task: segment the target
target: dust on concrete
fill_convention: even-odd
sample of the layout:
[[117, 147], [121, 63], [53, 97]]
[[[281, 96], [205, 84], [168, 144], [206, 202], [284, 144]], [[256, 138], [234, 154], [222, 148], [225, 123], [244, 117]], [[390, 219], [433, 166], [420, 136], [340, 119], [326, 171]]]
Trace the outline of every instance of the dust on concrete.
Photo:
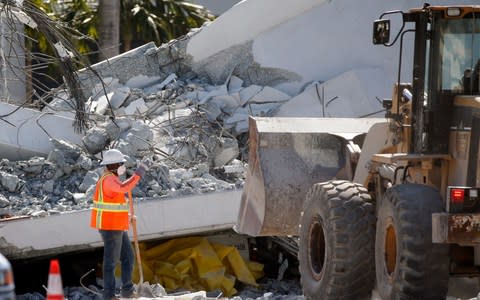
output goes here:
[[229, 76], [234, 75], [243, 79], [246, 87], [253, 84], [264, 86], [274, 86], [282, 83], [302, 80], [301, 76], [293, 72], [278, 68], [274, 68], [262, 67], [259, 63], [254, 60], [252, 47], [254, 41], [249, 41], [244, 43], [232, 46], [198, 62], [193, 62], [192, 67], [193, 71], [200, 75], [208, 78], [214, 84], [219, 84], [225, 82]]

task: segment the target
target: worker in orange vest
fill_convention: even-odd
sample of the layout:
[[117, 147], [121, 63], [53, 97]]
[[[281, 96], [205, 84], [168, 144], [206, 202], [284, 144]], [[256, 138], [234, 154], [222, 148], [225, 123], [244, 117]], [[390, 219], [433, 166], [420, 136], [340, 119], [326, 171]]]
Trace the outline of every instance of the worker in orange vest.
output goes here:
[[128, 236], [129, 222], [129, 206], [124, 195], [133, 189], [151, 165], [151, 161], [147, 159], [142, 160], [135, 172], [131, 177], [122, 182], [119, 177], [127, 172], [124, 164], [126, 160], [123, 154], [119, 150], [111, 149], [104, 153], [101, 165], [105, 166], [105, 171], [97, 183], [93, 199], [93, 204], [91, 216], [91, 227], [98, 229], [104, 243], [103, 268], [103, 276], [104, 286], [103, 297], [105, 300], [116, 299], [115, 292], [115, 281], [114, 270], [117, 263], [121, 261], [121, 277], [122, 283], [121, 296], [125, 298], [131, 298], [135, 296], [134, 286], [132, 282], [132, 276], [134, 260], [134, 255], [130, 240]]

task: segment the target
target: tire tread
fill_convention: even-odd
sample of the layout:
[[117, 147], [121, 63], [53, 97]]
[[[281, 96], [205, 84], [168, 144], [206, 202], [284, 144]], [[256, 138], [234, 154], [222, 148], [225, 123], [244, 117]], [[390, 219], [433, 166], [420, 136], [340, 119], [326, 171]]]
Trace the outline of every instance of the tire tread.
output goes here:
[[[402, 258], [397, 263], [397, 270], [393, 277], [393, 282], [390, 289], [382, 286], [378, 286], [380, 294], [384, 299], [445, 299], [448, 286], [448, 245], [433, 244], [431, 240], [431, 213], [443, 211], [442, 203], [439, 193], [433, 188], [425, 185], [413, 184], [406, 184], [392, 187], [387, 192], [380, 206], [377, 228], [377, 244], [379, 243], [379, 235], [384, 234], [382, 229], [381, 220], [388, 217], [393, 218], [397, 238], [401, 244], [401, 253], [396, 254]], [[377, 266], [377, 284], [387, 282], [381, 270], [383, 266]], [[383, 216], [382, 207], [386, 205], [392, 208], [392, 216]], [[376, 245], [376, 255], [382, 255], [381, 246]], [[376, 261], [377, 265], [382, 261], [383, 257], [377, 257]]]
[[[312, 300], [323, 299], [357, 299], [367, 296], [373, 288], [375, 275], [374, 264], [374, 247], [375, 223], [374, 208], [367, 190], [361, 185], [346, 181], [337, 180], [328, 182], [315, 184], [308, 193], [304, 203], [300, 226], [300, 248], [299, 255], [301, 279], [305, 297]], [[314, 214], [313, 210], [317, 212], [325, 223], [326, 231], [325, 240], [329, 239], [331, 243], [331, 256], [327, 258], [328, 262], [325, 262], [323, 278], [318, 281], [311, 275], [308, 266], [307, 246], [309, 225]]]

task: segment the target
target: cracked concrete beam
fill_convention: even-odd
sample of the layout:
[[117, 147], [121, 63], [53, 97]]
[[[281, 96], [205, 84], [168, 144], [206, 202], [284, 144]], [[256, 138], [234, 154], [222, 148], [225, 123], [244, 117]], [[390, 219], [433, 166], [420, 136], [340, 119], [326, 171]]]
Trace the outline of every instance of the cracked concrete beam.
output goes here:
[[243, 85], [248, 86], [254, 84], [265, 86], [274, 86], [282, 83], [302, 80], [301, 76], [291, 71], [278, 68], [273, 68], [263, 67], [258, 63], [254, 61], [252, 49], [253, 41], [248, 41], [244, 43], [230, 47], [201, 60], [197, 62], [192, 62], [192, 69], [201, 76], [204, 76], [210, 79], [213, 84], [223, 84], [231, 74], [243, 80]]
[[[73, 131], [73, 119], [47, 113], [43, 113], [32, 109], [20, 108], [19, 110], [3, 119], [9, 122], [12, 126], [3, 122], [2, 129], [0, 132], [0, 157], [15, 160], [28, 159], [34, 156], [42, 156], [46, 157], [53, 148], [49, 138], [67, 140], [73, 143], [81, 143], [81, 136]], [[0, 102], [0, 115], [6, 115], [18, 108], [17, 106]]]
[[[151, 42], [131, 50], [93, 65], [90, 67], [94, 70], [103, 78], [113, 77], [114, 78], [118, 78], [120, 83], [124, 84], [132, 77], [137, 75], [156, 76], [158, 72], [158, 65], [148, 60], [146, 56], [146, 52], [152, 49], [156, 49], [154, 42]], [[85, 95], [87, 95], [98, 82], [100, 80], [89, 69], [82, 69], [78, 71], [78, 76], [82, 86]], [[128, 69], [128, 73], [124, 71]]]
[[[155, 198], [148, 201], [139, 201], [136, 209], [139, 237], [141, 241], [146, 240], [172, 237], [187, 234], [196, 234], [221, 230], [232, 229], [236, 221], [242, 190], [229, 191], [168, 198]], [[102, 246], [101, 238], [97, 231], [88, 226], [91, 211], [88, 209], [55, 215], [44, 218], [20, 218], [0, 221], [0, 251], [10, 259], [30, 258], [53, 254], [68, 253], [74, 251], [86, 250]]]

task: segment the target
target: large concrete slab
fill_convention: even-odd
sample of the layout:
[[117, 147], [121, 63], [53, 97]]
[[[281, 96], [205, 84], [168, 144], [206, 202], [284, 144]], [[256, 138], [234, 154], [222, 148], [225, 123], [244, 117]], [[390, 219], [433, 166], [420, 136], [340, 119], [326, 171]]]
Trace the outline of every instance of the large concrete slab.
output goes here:
[[[372, 22], [384, 12], [394, 10], [407, 10], [413, 7], [422, 7], [425, 1], [421, 0], [401, 0], [395, 1], [373, 0], [358, 1], [354, 0], [265, 0], [261, 1], [245, 0], [234, 6], [193, 37], [187, 47], [187, 53], [193, 57], [194, 70], [201, 70], [214, 81], [223, 82], [232, 73], [249, 84], [269, 85], [293, 96], [297, 94], [308, 84], [315, 81], [324, 82], [350, 70], [370, 68], [378, 68], [391, 88], [396, 79], [398, 64], [398, 45], [390, 48], [372, 45]], [[404, 60], [402, 68], [402, 82], [410, 82], [412, 74], [411, 62]], [[370, 92], [385, 97], [390, 97], [390, 88], [385, 95], [382, 84], [375, 85], [375, 79], [371, 78]], [[412, 35], [406, 35], [403, 53], [412, 53]], [[401, 22], [393, 22], [391, 32], [397, 32]], [[457, 4], [455, 0], [444, 0], [440, 5]], [[465, 0], [463, 4], [478, 4], [478, 0]], [[349, 82], [345, 82], [344, 88], [349, 89]]]
[[[240, 203], [241, 190], [220, 192], [180, 197], [140, 201], [134, 206], [139, 236], [139, 240], [143, 241], [147, 240], [193, 234], [198, 234], [229, 229], [235, 224]], [[20, 219], [8, 221], [0, 221], [0, 252], [12, 259], [16, 259], [64, 253], [92, 249], [103, 245], [99, 233], [94, 229], [89, 227], [91, 210], [84, 210], [34, 219]]]
[[[294, 97], [289, 101], [280, 107], [275, 117], [309, 117], [313, 118], [332, 117], [380, 117], [385, 115], [381, 100], [391, 92], [392, 88], [392, 83], [387, 81], [380, 69], [365, 69], [363, 70], [355, 70], [346, 72], [334, 78], [322, 83], [315, 82], [310, 85], [300, 94]], [[377, 85], [377, 88], [371, 85]]]
[[[125, 84], [132, 77], [141, 75], [150, 76], [158, 75], [158, 65], [150, 63], [146, 54], [148, 51], [156, 48], [154, 41], [146, 44], [123, 53], [119, 55], [100, 62], [91, 66], [91, 67], [97, 74], [103, 78], [108, 78], [110, 77], [117, 78], [121, 84]], [[80, 69], [78, 75], [85, 95], [90, 95], [91, 89], [101, 81], [90, 69]]]
[[35, 110], [23, 108], [18, 109], [18, 106], [0, 102], [0, 116], [5, 116], [0, 119], [1, 128], [0, 133], [0, 158], [7, 158], [11, 160], [19, 160], [28, 159], [35, 155], [40, 156], [46, 156], [53, 148], [49, 138], [62, 139], [77, 144], [81, 144], [81, 135], [74, 132], [73, 119], [49, 113], [45, 113]]

